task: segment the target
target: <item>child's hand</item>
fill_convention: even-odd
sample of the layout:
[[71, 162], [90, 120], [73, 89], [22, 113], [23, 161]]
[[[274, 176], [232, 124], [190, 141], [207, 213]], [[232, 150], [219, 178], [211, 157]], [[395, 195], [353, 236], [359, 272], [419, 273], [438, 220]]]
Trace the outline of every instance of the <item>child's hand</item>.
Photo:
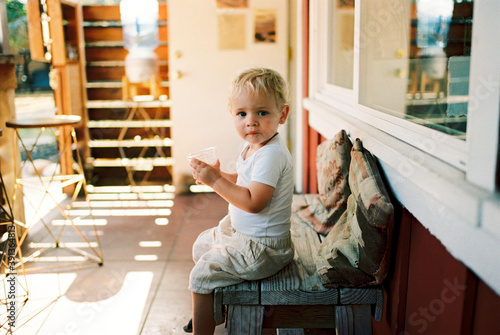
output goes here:
[[192, 174], [198, 184], [201, 183], [211, 187], [222, 175], [220, 169], [220, 162], [219, 160], [212, 166], [206, 163], [195, 158], [190, 159], [190, 166]]

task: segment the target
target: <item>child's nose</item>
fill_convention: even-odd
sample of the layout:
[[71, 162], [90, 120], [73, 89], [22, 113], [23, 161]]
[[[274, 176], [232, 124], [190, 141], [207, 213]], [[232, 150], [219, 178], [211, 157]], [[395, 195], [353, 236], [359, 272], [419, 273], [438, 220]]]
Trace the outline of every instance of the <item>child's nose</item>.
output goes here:
[[247, 119], [247, 125], [249, 126], [253, 126], [257, 124], [257, 120], [255, 116], [251, 115], [249, 115]]

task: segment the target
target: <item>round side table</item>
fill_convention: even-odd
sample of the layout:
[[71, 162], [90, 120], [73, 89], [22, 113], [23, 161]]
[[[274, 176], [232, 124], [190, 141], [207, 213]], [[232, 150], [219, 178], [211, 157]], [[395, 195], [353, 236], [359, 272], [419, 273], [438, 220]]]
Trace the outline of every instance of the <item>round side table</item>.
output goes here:
[[[81, 117], [73, 115], [56, 115], [48, 117], [17, 119], [6, 122], [6, 126], [13, 129], [26, 156], [21, 163], [21, 168], [16, 171], [16, 179], [15, 188], [20, 190], [25, 200], [35, 212], [33, 218], [26, 218], [25, 231], [20, 240], [20, 244], [24, 243], [33, 227], [42, 224], [46, 230], [37, 228], [34, 232], [42, 243], [29, 242], [29, 255], [23, 257], [23, 263], [32, 261], [61, 263], [51, 268], [66, 266], [74, 266], [81, 263], [94, 262], [102, 266], [103, 260], [102, 251], [86, 188], [86, 182], [82, 163], [78, 149], [75, 126], [81, 122]], [[33, 157], [34, 151], [43, 133], [48, 130], [52, 131], [58, 143], [56, 167], [49, 174], [43, 173]], [[40, 130], [34, 141], [29, 147], [19, 129], [35, 128]], [[82, 210], [82, 204], [77, 211], [72, 210], [79, 195], [83, 189], [87, 210]], [[71, 199], [66, 199], [63, 205], [56, 195], [54, 189], [71, 195]], [[51, 253], [49, 257], [43, 257], [41, 253], [57, 249], [66, 249], [70, 254]], [[29, 190], [41, 192], [41, 199], [30, 200]], [[81, 226], [93, 227], [94, 233], [82, 233]], [[29, 165], [32, 169], [34, 176], [27, 176], [23, 171]], [[49, 214], [45, 213], [48, 201], [53, 207]], [[73, 233], [64, 230], [68, 226], [73, 227]], [[95, 235], [95, 241], [88, 240], [90, 235]], [[46, 236], [40, 237], [41, 232]], [[18, 145], [16, 150], [22, 149]]]

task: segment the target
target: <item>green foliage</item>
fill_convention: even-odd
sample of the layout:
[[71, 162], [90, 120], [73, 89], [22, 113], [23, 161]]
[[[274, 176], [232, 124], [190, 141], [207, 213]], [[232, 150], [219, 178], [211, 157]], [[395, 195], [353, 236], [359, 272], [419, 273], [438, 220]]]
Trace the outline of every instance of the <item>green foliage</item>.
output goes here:
[[7, 13], [8, 21], [9, 23], [23, 17], [26, 17], [26, 9], [24, 4], [17, 0], [7, 0], [6, 6], [7, 8]]
[[8, 25], [10, 49], [12, 54], [18, 54], [21, 50], [29, 48], [28, 29], [27, 25], [26, 8], [24, 4], [17, 0], [7, 0], [6, 6], [7, 8]]

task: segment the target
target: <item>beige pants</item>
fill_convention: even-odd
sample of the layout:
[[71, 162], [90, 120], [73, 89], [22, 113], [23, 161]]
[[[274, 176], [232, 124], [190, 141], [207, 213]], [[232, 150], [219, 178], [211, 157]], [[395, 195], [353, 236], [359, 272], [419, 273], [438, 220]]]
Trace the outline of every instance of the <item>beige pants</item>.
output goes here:
[[282, 238], [263, 238], [248, 236], [232, 229], [229, 215], [221, 220], [218, 226], [202, 232], [193, 245], [193, 258], [196, 264], [190, 274], [189, 291], [201, 294], [211, 294], [215, 288], [229, 286], [249, 280], [257, 280], [271, 276], [289, 263], [294, 258], [294, 251], [290, 236]]

